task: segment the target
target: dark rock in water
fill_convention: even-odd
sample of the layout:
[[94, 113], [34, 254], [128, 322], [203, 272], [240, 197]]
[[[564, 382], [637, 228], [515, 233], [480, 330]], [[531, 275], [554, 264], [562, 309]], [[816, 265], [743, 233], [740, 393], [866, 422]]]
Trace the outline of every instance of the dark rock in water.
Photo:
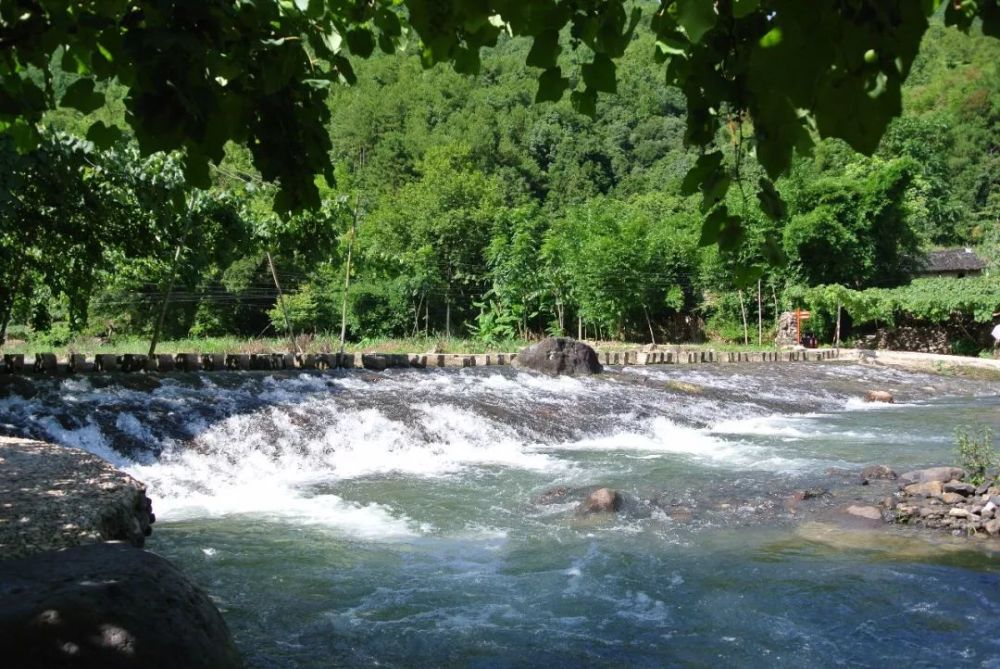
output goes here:
[[620, 511], [624, 504], [624, 499], [618, 491], [606, 487], [593, 491], [581, 504], [577, 509], [577, 513], [583, 515], [602, 513], [614, 513]]
[[114, 668], [169, 669], [174, 667], [224, 669], [243, 666], [224, 620], [207, 595], [189, 581], [170, 562], [154, 554], [120, 543], [104, 543], [38, 554], [28, 558], [0, 562], [0, 654], [6, 667]]
[[569, 338], [558, 337], [546, 339], [519, 352], [512, 362], [514, 367], [536, 371], [551, 375], [588, 375], [601, 373], [603, 369], [594, 350], [590, 346]]
[[866, 393], [865, 400], [869, 402], [894, 403], [894, 398], [891, 392], [879, 390], [873, 390]]
[[955, 467], [942, 466], [906, 472], [899, 476], [903, 484], [910, 483], [922, 483], [934, 481], [945, 482], [953, 480], [962, 480], [965, 476], [965, 470]]
[[889, 467], [885, 465], [871, 465], [863, 469], [861, 473], [861, 479], [866, 482], [872, 480], [894, 480], [898, 478], [897, 473]]
[[943, 486], [943, 490], [947, 493], [956, 493], [963, 496], [967, 496], [975, 494], [976, 488], [974, 485], [956, 480], [947, 481]]

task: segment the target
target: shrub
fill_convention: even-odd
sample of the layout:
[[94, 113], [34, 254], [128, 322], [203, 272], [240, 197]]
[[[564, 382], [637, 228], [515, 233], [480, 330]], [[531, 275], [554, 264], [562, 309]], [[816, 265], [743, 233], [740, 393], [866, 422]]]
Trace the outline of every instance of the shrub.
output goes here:
[[977, 433], [965, 428], [957, 428], [956, 433], [957, 451], [960, 465], [968, 472], [970, 483], [978, 486], [986, 481], [988, 471], [996, 464], [995, 457], [992, 447], [992, 432], [990, 428], [984, 426]]

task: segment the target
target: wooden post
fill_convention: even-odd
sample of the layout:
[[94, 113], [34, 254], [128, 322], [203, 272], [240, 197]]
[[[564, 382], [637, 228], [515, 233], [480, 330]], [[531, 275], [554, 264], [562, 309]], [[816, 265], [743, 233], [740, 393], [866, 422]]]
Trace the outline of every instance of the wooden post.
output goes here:
[[583, 335], [582, 316], [578, 314], [578, 335], [577, 339], [579, 340], [583, 340]]
[[277, 290], [279, 305], [282, 311], [288, 332], [293, 351], [301, 352], [298, 346], [290, 319], [283, 297], [283, 293], [278, 278], [272, 256], [268, 250], [266, 256], [275, 286]]
[[797, 331], [797, 345], [801, 345], [801, 309], [797, 308], [795, 312]]

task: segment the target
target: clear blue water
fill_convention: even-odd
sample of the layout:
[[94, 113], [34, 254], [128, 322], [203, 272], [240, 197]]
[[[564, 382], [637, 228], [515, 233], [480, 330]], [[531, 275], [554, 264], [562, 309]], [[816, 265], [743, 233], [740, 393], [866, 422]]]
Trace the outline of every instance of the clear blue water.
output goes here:
[[[177, 378], [150, 390], [78, 381], [50, 385], [34, 398], [7, 397], [0, 404], [7, 427], [86, 448], [115, 459], [149, 485], [158, 519], [149, 547], [175, 561], [217, 600], [249, 665], [257, 667], [444, 667], [883, 666], [887, 665], [1000, 667], [1000, 546], [888, 527], [875, 530], [841, 523], [836, 509], [874, 493], [829, 470], [883, 462], [899, 469], [953, 462], [953, 430], [960, 425], [990, 425], [1000, 434], [1000, 386], [843, 364], [637, 368], [587, 380], [548, 379], [509, 370], [452, 370], [272, 377], [251, 374]], [[565, 503], [543, 504], [539, 495], [556, 485], [582, 490], [599, 485], [615, 486], [632, 500], [629, 512], [613, 517], [580, 518], [573, 510], [583, 492], [573, 492]], [[792, 508], [785, 501], [792, 490], [828, 486], [834, 495]], [[874, 407], [858, 401], [865, 389], [893, 389], [900, 404]]]

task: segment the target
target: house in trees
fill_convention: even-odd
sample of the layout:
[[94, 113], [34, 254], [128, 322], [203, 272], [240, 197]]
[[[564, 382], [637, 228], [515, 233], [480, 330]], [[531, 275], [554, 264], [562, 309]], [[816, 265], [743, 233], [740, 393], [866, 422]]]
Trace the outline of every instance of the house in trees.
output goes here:
[[981, 275], [986, 267], [986, 263], [969, 248], [955, 248], [928, 252], [918, 272], [920, 276], [929, 277], [933, 276], [961, 278]]

